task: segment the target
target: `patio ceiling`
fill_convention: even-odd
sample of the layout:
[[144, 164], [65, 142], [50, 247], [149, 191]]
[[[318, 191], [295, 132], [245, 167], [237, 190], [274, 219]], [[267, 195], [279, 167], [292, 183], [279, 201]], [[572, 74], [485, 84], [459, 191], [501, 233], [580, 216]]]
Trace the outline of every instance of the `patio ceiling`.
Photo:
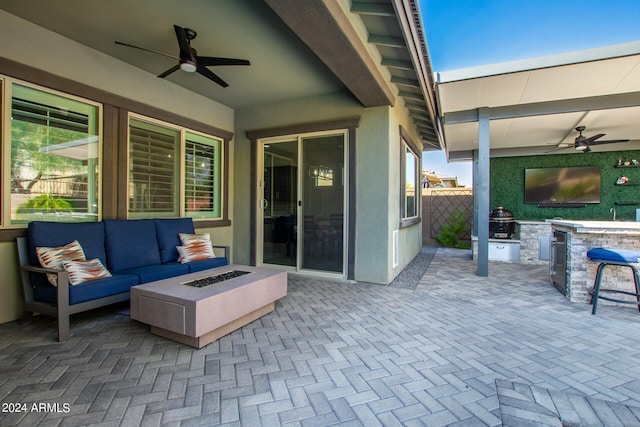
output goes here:
[[437, 95], [439, 111], [443, 123], [446, 151], [450, 161], [471, 159], [473, 151], [478, 148], [477, 109], [488, 106], [490, 118], [490, 141], [491, 157], [546, 154], [560, 147], [569, 147], [552, 154], [578, 154], [573, 147], [577, 126], [586, 126], [585, 136], [604, 133], [602, 140], [629, 138], [630, 142], [593, 146], [591, 151], [606, 151], [640, 149], [640, 45], [640, 41], [564, 54], [440, 73], [437, 78]]
[[178, 51], [173, 24], [197, 30], [198, 36], [192, 43], [200, 55], [250, 59], [251, 67], [216, 67], [214, 72], [230, 84], [223, 88], [196, 74], [175, 72], [165, 79], [189, 90], [236, 109], [345, 91], [349, 92], [365, 107], [394, 104], [396, 93], [408, 109], [426, 150], [441, 149], [441, 143], [435, 131], [435, 106], [434, 85], [416, 0], [375, 0], [344, 2], [300, 2], [296, 0], [216, 0], [191, 0], [185, 3], [172, 0], [136, 1], [120, 0], [100, 1], [68, 0], [61, 2], [43, 2], [39, 0], [1, 1], [0, 9], [153, 74], [157, 75], [174, 65], [175, 61], [163, 56], [115, 44], [115, 40], [176, 56]]

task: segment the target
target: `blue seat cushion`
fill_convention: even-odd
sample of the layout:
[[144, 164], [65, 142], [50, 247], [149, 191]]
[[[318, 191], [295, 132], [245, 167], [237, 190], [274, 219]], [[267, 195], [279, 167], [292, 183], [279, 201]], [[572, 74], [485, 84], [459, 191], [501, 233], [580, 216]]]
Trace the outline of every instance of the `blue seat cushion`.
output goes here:
[[176, 247], [180, 245], [179, 233], [191, 234], [195, 233], [193, 222], [191, 218], [173, 218], [169, 219], [155, 219], [156, 231], [160, 254], [161, 259], [161, 263], [174, 262], [178, 260], [178, 253]]
[[196, 272], [217, 267], [224, 266], [228, 264], [227, 258], [223, 257], [218, 257], [186, 263], [184, 265], [188, 266], [190, 272]]
[[[69, 304], [71, 305], [100, 298], [118, 294], [129, 291], [131, 287], [139, 284], [138, 276], [117, 274], [110, 277], [93, 281], [86, 282], [78, 285], [69, 286]], [[50, 284], [46, 283], [34, 287], [34, 299], [43, 302], [56, 303], [56, 288]]]
[[140, 284], [151, 282], [177, 276], [189, 273], [189, 269], [187, 265], [175, 262], [177, 263], [169, 263], [134, 267], [124, 270], [119, 271], [120, 274], [129, 274], [136, 275], [139, 279]]
[[592, 248], [587, 251], [587, 257], [593, 260], [627, 263], [636, 263], [640, 262], [640, 251], [636, 251], [623, 249], [610, 249], [600, 247], [602, 248]]
[[[104, 227], [102, 222], [85, 222], [71, 223], [40, 221], [31, 221], [27, 227], [27, 235], [29, 263], [34, 266], [40, 266], [36, 251], [36, 247], [60, 247], [77, 240], [80, 244], [84, 252], [87, 259], [92, 259], [96, 258], [100, 259], [104, 266], [106, 263], [106, 255], [104, 243]], [[48, 281], [46, 275], [39, 273], [30, 273], [30, 278], [31, 282], [34, 286], [47, 285]]]
[[104, 226], [102, 222], [90, 222], [68, 223], [40, 221], [33, 221], [28, 224], [27, 231], [29, 258], [30, 265], [40, 266], [36, 251], [36, 247], [58, 247], [63, 246], [75, 240], [79, 242], [84, 252], [87, 259], [91, 259], [98, 258], [106, 266], [106, 255], [104, 242], [105, 238]]
[[109, 271], [119, 273], [134, 267], [155, 265], [156, 264], [161, 264], [161, 260], [158, 245], [155, 222], [150, 219], [148, 220], [104, 220], [105, 238], [105, 245], [108, 261], [108, 267]]

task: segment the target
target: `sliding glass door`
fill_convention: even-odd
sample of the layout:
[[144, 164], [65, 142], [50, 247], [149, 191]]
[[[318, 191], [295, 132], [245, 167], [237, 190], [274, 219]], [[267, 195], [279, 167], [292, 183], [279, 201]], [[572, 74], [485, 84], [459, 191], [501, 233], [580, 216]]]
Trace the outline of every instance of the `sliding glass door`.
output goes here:
[[345, 184], [345, 148], [346, 132], [300, 136], [293, 139], [260, 141], [260, 163], [263, 171], [258, 178], [259, 206], [259, 222], [258, 263], [285, 266], [297, 270], [317, 271], [344, 276], [345, 268], [345, 211], [347, 191]]

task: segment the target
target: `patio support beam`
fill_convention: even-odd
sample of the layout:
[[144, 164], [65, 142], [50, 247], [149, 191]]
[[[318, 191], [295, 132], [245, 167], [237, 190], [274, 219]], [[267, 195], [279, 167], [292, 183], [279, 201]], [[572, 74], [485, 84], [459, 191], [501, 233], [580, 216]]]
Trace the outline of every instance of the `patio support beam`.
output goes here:
[[478, 125], [478, 147], [477, 154], [474, 159], [474, 224], [477, 224], [478, 249], [477, 258], [477, 275], [483, 277], [488, 277], [489, 223], [489, 218], [490, 176], [489, 172], [490, 166], [490, 110], [487, 106], [477, 109]]
[[[640, 92], [631, 92], [627, 93], [578, 98], [544, 102], [494, 107], [490, 110], [490, 120], [517, 118], [556, 114], [608, 109], [633, 107], [640, 106]], [[451, 112], [444, 114], [444, 125], [474, 122], [478, 120], [477, 109], [468, 110]]]

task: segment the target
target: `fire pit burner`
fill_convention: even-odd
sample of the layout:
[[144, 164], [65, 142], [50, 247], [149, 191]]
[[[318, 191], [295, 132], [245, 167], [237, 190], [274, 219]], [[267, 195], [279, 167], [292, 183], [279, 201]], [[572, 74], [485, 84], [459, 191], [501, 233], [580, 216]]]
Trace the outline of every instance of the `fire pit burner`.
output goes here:
[[235, 270], [228, 272], [224, 273], [213, 276], [201, 278], [193, 281], [187, 282], [182, 283], [182, 284], [199, 288], [215, 284], [238, 277], [242, 276], [250, 273], [246, 271]]

